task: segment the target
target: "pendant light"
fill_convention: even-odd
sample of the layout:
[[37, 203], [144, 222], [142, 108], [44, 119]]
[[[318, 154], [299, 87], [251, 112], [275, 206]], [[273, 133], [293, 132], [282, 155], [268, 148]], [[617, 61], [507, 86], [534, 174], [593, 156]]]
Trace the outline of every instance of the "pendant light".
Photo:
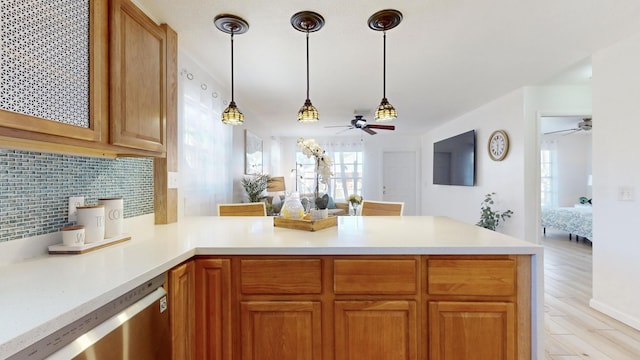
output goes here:
[[400, 11], [392, 9], [387, 9], [376, 12], [368, 20], [368, 26], [373, 30], [383, 32], [383, 98], [375, 113], [375, 122], [384, 122], [393, 120], [397, 118], [397, 111], [388, 101], [386, 97], [386, 31], [395, 28], [402, 20], [402, 14]]
[[293, 27], [297, 30], [306, 33], [306, 46], [307, 86], [306, 99], [304, 104], [300, 109], [297, 116], [300, 123], [308, 123], [317, 122], [319, 119], [319, 115], [317, 109], [312, 104], [309, 97], [309, 33], [320, 30], [324, 24], [324, 19], [320, 14], [309, 11], [302, 11], [293, 15], [290, 20]]
[[230, 34], [231, 40], [231, 100], [228, 106], [222, 114], [222, 122], [229, 125], [242, 125], [244, 122], [244, 116], [237, 106], [234, 100], [234, 60], [233, 43], [235, 34], [242, 34], [248, 31], [249, 25], [245, 20], [237, 16], [228, 14], [221, 14], [215, 17], [214, 23], [217, 29], [225, 33]]

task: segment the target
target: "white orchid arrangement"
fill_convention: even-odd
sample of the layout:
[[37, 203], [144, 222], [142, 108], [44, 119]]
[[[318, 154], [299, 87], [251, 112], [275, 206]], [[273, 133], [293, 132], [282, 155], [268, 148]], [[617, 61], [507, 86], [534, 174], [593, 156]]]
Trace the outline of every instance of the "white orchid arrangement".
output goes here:
[[332, 160], [314, 139], [305, 139], [301, 137], [297, 139], [297, 144], [305, 155], [309, 158], [314, 157], [316, 164], [316, 170], [320, 177], [320, 179], [323, 184], [327, 184], [329, 179], [333, 174], [331, 170]]
[[353, 205], [358, 204], [356, 205], [360, 205], [361, 204], [363, 199], [362, 196], [355, 194], [350, 194], [347, 200]]

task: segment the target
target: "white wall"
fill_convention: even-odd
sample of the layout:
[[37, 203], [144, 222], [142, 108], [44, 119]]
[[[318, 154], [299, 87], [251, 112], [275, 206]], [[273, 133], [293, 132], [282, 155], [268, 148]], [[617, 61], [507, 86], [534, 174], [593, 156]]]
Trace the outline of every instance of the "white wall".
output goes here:
[[571, 207], [579, 202], [580, 197], [586, 197], [591, 198], [591, 188], [588, 184], [588, 175], [591, 174], [591, 134], [585, 134], [582, 133], [565, 136], [556, 136], [558, 156], [557, 160], [558, 170], [558, 206], [563, 207]]
[[[638, 221], [640, 217], [640, 169], [638, 155], [640, 148], [638, 137], [640, 130], [640, 82], [638, 82], [640, 58], [640, 34], [595, 53], [592, 59], [593, 69], [593, 117], [594, 121], [593, 142], [593, 194], [594, 198], [593, 249], [593, 297], [591, 306], [640, 330], [640, 307], [637, 302], [640, 297], [640, 284], [637, 280], [640, 269], [640, 247]], [[621, 201], [618, 194], [621, 187], [634, 190], [634, 201]]]
[[[498, 230], [507, 234], [524, 239], [524, 177], [523, 173], [524, 143], [524, 90], [520, 89], [504, 96], [425, 134], [422, 138], [423, 177], [422, 196], [422, 214], [427, 215], [444, 215], [468, 223], [475, 224], [479, 219], [481, 203], [487, 193], [496, 192], [496, 209], [503, 211], [509, 209], [515, 213]], [[476, 130], [476, 186], [471, 187], [457, 186], [433, 185], [433, 143], [470, 130]], [[497, 162], [490, 159], [487, 152], [487, 141], [492, 132], [501, 128], [507, 132], [510, 142], [509, 153], [503, 161]]]
[[245, 120], [243, 125], [233, 126], [232, 163], [232, 167], [231, 172], [233, 176], [233, 191], [232, 202], [236, 203], [241, 202], [247, 202], [247, 197], [241, 184], [241, 180], [245, 175], [245, 129], [262, 139], [263, 147], [263, 173], [274, 175], [279, 175], [272, 170], [274, 166], [271, 161], [272, 153], [272, 146], [277, 146], [270, 134], [270, 131], [262, 126], [259, 121], [259, 116], [251, 111], [249, 104], [242, 105], [236, 100], [239, 107], [245, 116]]
[[[374, 136], [364, 135], [364, 163], [363, 198], [373, 200], [383, 200], [383, 153], [389, 151], [414, 151], [416, 154], [416, 183], [418, 185], [415, 191], [416, 201], [416, 213], [421, 215], [421, 190], [422, 174], [421, 170], [423, 162], [421, 159], [421, 142], [419, 136], [404, 136], [386, 132], [383, 134], [378, 134]], [[395, 121], [397, 126], [402, 126], [400, 118]]]

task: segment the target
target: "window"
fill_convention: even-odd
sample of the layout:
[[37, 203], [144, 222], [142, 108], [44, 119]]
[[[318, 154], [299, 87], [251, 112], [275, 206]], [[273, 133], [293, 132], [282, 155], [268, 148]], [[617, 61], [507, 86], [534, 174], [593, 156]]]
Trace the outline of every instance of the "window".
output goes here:
[[541, 206], [546, 207], [553, 207], [557, 206], [557, 159], [555, 147], [555, 142], [547, 142], [542, 144], [541, 153]]
[[[363, 154], [361, 151], [327, 151], [327, 154], [332, 158], [333, 162], [332, 170], [333, 174], [327, 185], [321, 183], [319, 189], [321, 193], [328, 193], [335, 201], [344, 202], [350, 194], [362, 194]], [[316, 179], [314, 158], [309, 158], [301, 152], [296, 152], [297, 191], [304, 193], [313, 193], [315, 190], [315, 183]]]

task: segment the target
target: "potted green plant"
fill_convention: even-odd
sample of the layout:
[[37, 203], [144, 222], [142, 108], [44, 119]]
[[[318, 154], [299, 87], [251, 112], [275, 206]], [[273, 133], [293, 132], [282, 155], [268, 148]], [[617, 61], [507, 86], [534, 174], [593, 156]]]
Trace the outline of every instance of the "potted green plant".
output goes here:
[[249, 177], [245, 177], [240, 181], [248, 197], [249, 202], [261, 202], [266, 198], [265, 194], [270, 176], [267, 174], [258, 174]]
[[495, 231], [501, 220], [503, 222], [513, 214], [513, 211], [509, 210], [502, 212], [493, 210], [490, 206], [494, 204], [494, 200], [491, 198], [497, 193], [493, 192], [492, 193], [486, 194], [484, 199], [481, 204], [481, 212], [480, 221], [476, 225]]

